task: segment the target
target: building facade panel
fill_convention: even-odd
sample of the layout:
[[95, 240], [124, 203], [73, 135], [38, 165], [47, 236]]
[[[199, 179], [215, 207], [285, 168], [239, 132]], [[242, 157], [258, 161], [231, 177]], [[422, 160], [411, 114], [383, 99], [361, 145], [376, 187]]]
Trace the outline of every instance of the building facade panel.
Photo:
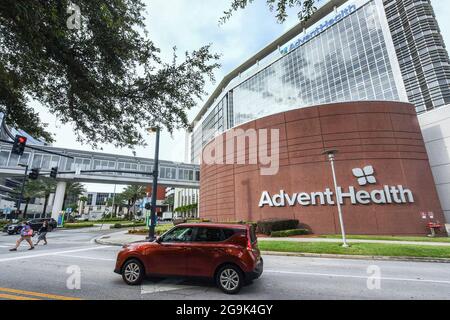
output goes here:
[[[291, 114], [304, 113], [316, 117], [322, 125], [319, 130], [319, 136], [345, 138], [347, 134], [352, 136], [347, 146], [336, 146], [339, 152], [336, 159], [336, 175], [343, 194], [348, 194], [343, 201], [344, 218], [347, 232], [351, 234], [364, 234], [413, 235], [426, 234], [428, 220], [424, 220], [422, 213], [433, 212], [436, 221], [443, 223], [445, 220], [439, 200], [414, 105], [397, 102], [354, 102], [324, 105], [316, 108], [318, 113], [304, 108], [283, 113], [287, 124]], [[227, 196], [222, 198], [220, 192], [211, 193], [209, 189], [220, 190], [220, 179], [216, 179], [221, 166], [214, 165], [215, 170], [210, 172], [207, 163], [201, 166], [201, 172], [209, 172], [207, 181], [203, 180], [200, 192], [200, 216], [215, 221], [255, 221], [278, 218], [294, 218], [307, 225], [315, 234], [335, 234], [340, 232], [336, 204], [323, 200], [328, 189], [336, 199], [329, 161], [322, 153], [327, 147], [323, 142], [312, 146], [312, 154], [302, 154], [281, 165], [277, 174], [272, 176], [261, 175], [261, 166], [226, 166], [226, 172], [234, 178], [234, 185], [226, 185]], [[394, 137], [399, 132], [413, 134], [414, 150], [404, 150], [405, 145], [394, 138], [389, 141], [377, 141], [376, 134], [386, 133]], [[363, 201], [352, 203], [351, 188], [357, 193], [369, 194], [373, 197], [368, 204]], [[367, 144], [364, 139], [358, 139], [358, 134], [374, 133], [372, 144]], [[299, 195], [309, 195], [309, 203], [302, 203]], [[365, 176], [356, 175], [354, 169], [363, 169]], [[367, 183], [368, 176], [373, 176], [377, 182]], [[387, 145], [392, 146], [391, 151], [380, 148]], [[393, 125], [396, 121], [403, 122], [403, 125]], [[380, 119], [384, 119], [390, 124], [386, 126]], [[271, 124], [270, 119], [263, 119], [266, 123]], [[349, 114], [347, 110], [352, 110], [357, 113]], [[347, 118], [342, 121], [343, 112]], [[336, 140], [331, 140], [331, 148]], [[291, 156], [297, 151], [291, 152], [288, 146]], [[373, 167], [373, 172], [366, 168]], [[297, 136], [292, 130], [291, 135]]]

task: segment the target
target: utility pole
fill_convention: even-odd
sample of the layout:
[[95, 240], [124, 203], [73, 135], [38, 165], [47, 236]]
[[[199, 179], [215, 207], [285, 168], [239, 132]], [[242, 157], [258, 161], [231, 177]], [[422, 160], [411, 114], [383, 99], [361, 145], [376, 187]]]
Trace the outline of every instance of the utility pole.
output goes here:
[[149, 230], [149, 234], [148, 241], [155, 241], [156, 214], [157, 196], [158, 181], [159, 169], [159, 154], [160, 132], [160, 128], [156, 127], [151, 129], [152, 132], [156, 132], [156, 137], [155, 154], [153, 172], [153, 183], [152, 187], [151, 208], [150, 223]]
[[336, 201], [338, 209], [338, 213], [339, 217], [342, 236], [343, 243], [342, 247], [346, 248], [350, 247], [349, 246], [347, 242], [345, 229], [343, 216], [342, 209], [339, 199], [338, 194], [338, 186], [335, 168], [334, 164], [336, 155], [339, 152], [336, 150], [327, 150], [322, 153], [328, 155], [328, 160], [330, 161], [332, 172], [332, 174], [334, 185], [336, 197]]
[[[19, 214], [21, 210], [21, 205], [23, 197], [25, 185], [27, 180], [29, 166], [21, 164], [20, 166], [23, 167], [25, 167], [25, 172], [21, 188], [21, 192], [19, 196], [19, 198], [17, 204], [17, 210]], [[24, 214], [24, 218], [26, 219], [25, 212]]]

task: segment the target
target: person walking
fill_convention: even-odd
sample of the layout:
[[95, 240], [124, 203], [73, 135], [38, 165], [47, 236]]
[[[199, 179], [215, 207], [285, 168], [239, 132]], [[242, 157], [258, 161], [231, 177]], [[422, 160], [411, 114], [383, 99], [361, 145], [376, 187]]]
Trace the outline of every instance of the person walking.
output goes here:
[[18, 240], [17, 240], [15, 248], [9, 250], [12, 251], [17, 251], [20, 245], [24, 240], [29, 243], [30, 247], [28, 250], [32, 250], [35, 249], [35, 248], [32, 241], [33, 231], [28, 222], [24, 222], [20, 234], [21, 234], [21, 238]]
[[38, 246], [40, 241], [44, 240], [44, 245], [47, 245], [48, 243], [46, 237], [46, 236], [48, 232], [48, 222], [46, 221], [45, 220], [41, 228], [39, 229], [38, 234], [38, 240], [35, 245], [36, 246]]

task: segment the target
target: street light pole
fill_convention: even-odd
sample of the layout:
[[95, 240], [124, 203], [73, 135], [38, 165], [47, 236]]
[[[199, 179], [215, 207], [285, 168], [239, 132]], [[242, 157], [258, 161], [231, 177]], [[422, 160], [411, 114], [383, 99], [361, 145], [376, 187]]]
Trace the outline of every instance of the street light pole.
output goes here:
[[156, 127], [151, 131], [156, 132], [156, 139], [155, 152], [153, 172], [153, 183], [152, 187], [151, 206], [151, 211], [149, 231], [149, 241], [154, 241], [155, 239], [156, 208], [157, 202], [157, 189], [158, 185], [159, 163], [159, 154], [160, 132], [160, 128]]
[[[27, 165], [21, 165], [19, 166], [25, 167], [25, 172], [21, 188], [21, 192], [17, 203], [17, 211], [20, 212], [21, 206], [22, 201], [23, 197], [24, 190], [27, 179], [28, 172], [29, 166]], [[25, 215], [24, 218], [26, 219]]]
[[347, 242], [345, 229], [343, 216], [342, 209], [340, 202], [338, 198], [338, 186], [334, 162], [335, 162], [335, 156], [337, 152], [337, 150], [328, 150], [323, 153], [327, 155], [331, 165], [332, 173], [333, 178], [337, 204], [339, 217], [342, 236], [343, 244], [342, 246], [347, 249], [349, 246]]

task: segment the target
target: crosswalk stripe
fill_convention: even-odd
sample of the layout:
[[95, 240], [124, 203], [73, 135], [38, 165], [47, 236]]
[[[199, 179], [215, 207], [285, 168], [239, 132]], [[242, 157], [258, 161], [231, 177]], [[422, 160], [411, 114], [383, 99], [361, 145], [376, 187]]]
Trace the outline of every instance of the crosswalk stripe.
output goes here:
[[31, 298], [22, 296], [18, 296], [14, 295], [4, 294], [0, 293], [0, 299], [15, 300], [41, 300], [43, 299]]
[[81, 299], [73, 297], [62, 296], [60, 295], [56, 295], [44, 293], [34, 292], [22, 290], [6, 288], [0, 288], [0, 295], [2, 291], [3, 292], [18, 294], [31, 296], [36, 297], [52, 299], [57, 300], [81, 300]]

